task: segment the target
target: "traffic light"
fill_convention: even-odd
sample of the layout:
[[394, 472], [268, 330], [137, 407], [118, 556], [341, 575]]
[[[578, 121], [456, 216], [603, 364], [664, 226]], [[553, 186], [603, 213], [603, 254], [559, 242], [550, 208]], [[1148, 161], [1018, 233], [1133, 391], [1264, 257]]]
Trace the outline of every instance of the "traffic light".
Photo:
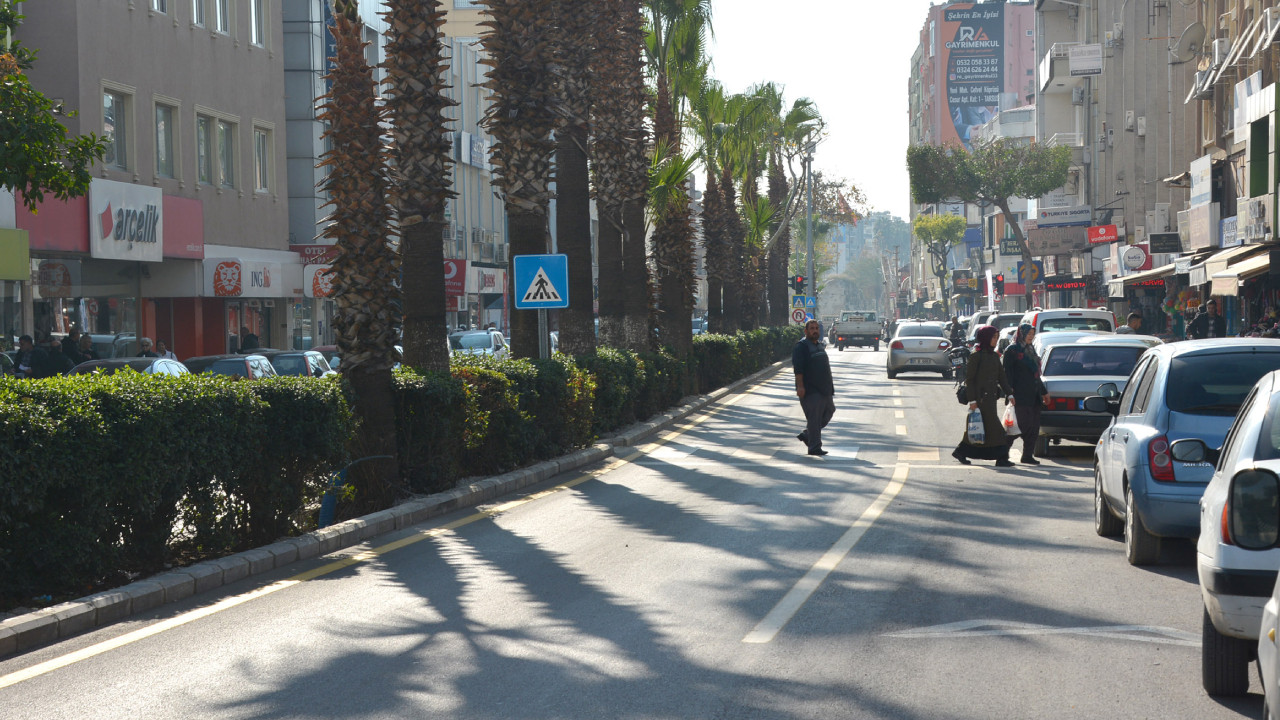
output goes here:
[[993, 290], [996, 295], [1004, 295], [1004, 276], [1002, 273], [993, 276]]
[[794, 279], [793, 286], [798, 294], [804, 294], [806, 277], [802, 275], [797, 275]]

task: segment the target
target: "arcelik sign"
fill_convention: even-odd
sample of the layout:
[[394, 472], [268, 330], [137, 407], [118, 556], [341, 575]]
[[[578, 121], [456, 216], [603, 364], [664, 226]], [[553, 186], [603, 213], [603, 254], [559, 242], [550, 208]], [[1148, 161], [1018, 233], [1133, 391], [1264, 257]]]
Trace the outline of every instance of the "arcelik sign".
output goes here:
[[90, 183], [88, 198], [90, 221], [90, 256], [95, 258], [155, 262], [163, 262], [163, 195], [159, 188], [94, 178]]
[[1119, 240], [1117, 225], [1111, 224], [1110, 225], [1092, 226], [1088, 228], [1088, 239], [1090, 244], [1097, 244], [1114, 242]]

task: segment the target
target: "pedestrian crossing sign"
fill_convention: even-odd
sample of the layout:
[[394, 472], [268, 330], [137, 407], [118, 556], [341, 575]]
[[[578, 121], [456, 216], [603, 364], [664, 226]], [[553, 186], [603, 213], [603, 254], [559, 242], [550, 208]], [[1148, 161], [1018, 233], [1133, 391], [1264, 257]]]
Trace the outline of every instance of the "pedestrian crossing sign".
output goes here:
[[806, 309], [812, 309], [817, 307], [816, 301], [816, 297], [810, 296], [806, 296], [805, 301], [805, 305]]
[[797, 308], [802, 309], [806, 307], [806, 296], [802, 295], [792, 295], [792, 308], [795, 309]]
[[513, 257], [514, 304], [516, 309], [560, 309], [569, 307], [567, 256], [562, 254], [549, 254], [547, 255], [522, 255]]

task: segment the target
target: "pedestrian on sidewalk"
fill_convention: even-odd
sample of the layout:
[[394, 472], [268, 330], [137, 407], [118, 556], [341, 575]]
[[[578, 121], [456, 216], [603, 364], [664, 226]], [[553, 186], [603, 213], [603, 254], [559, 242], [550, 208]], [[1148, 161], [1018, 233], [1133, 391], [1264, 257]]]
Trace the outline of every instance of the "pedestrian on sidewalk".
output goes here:
[[159, 356], [153, 349], [153, 344], [151, 339], [147, 337], [142, 337], [139, 341], [140, 350], [137, 357], [147, 357], [158, 358]]
[[1016, 403], [1000, 358], [995, 350], [999, 334], [996, 328], [988, 325], [980, 328], [976, 335], [977, 351], [969, 358], [965, 380], [970, 412], [977, 409], [981, 412], [985, 437], [982, 443], [970, 443], [967, 432], [952, 454], [961, 464], [970, 465], [970, 458], [994, 460], [997, 467], [1012, 467], [1013, 463], [1008, 460], [1009, 443], [997, 405], [998, 398], [1005, 397], [1007, 405]]
[[1014, 410], [1022, 440], [1021, 463], [1035, 465], [1040, 463], [1033, 457], [1041, 423], [1041, 412], [1048, 402], [1048, 392], [1041, 379], [1040, 361], [1031, 345], [1036, 331], [1031, 324], [1023, 323], [1018, 328], [1014, 342], [1007, 347], [1003, 356], [1003, 364], [1006, 376], [1012, 388], [1015, 403]]
[[809, 320], [805, 326], [805, 338], [798, 342], [793, 351], [793, 365], [797, 395], [806, 418], [807, 428], [796, 437], [808, 447], [808, 455], [820, 456], [828, 454], [822, 447], [821, 431], [830, 421], [835, 411], [834, 398], [834, 385], [828, 356], [821, 342], [821, 330], [817, 320]]
[[177, 357], [175, 353], [167, 348], [165, 341], [161, 339], [156, 339], [156, 354], [161, 358], [165, 358], [173, 360], [177, 360]]

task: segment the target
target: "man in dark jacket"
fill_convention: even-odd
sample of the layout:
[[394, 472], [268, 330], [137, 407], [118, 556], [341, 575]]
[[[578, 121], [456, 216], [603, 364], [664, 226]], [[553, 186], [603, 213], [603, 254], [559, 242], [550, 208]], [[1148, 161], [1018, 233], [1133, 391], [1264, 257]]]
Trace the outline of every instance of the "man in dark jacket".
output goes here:
[[63, 355], [70, 360], [73, 366], [90, 359], [81, 355], [79, 348], [79, 341], [81, 334], [80, 330], [76, 328], [72, 328], [66, 337], [61, 342], [61, 350]]
[[1041, 379], [1039, 361], [1031, 345], [1035, 332], [1033, 325], [1024, 323], [1019, 326], [1014, 342], [1007, 347], [1002, 359], [1008, 381], [1012, 388], [1015, 402], [1014, 411], [1023, 442], [1021, 462], [1025, 464], [1040, 464], [1033, 456], [1040, 428], [1042, 408], [1048, 403], [1048, 392]]
[[1187, 328], [1187, 339], [1221, 338], [1226, 336], [1225, 320], [1217, 311], [1217, 304], [1215, 298], [1210, 298], [1205, 302], [1201, 311], [1191, 322]]
[[828, 424], [834, 413], [834, 385], [828, 357], [821, 343], [821, 333], [818, 321], [810, 319], [805, 326], [805, 338], [797, 343], [793, 352], [793, 368], [795, 376], [796, 391], [806, 418], [807, 428], [796, 437], [807, 445], [809, 455], [821, 456], [828, 454], [822, 447], [821, 430]]
[[33, 339], [30, 335], [24, 335], [19, 338], [19, 349], [14, 359], [19, 376], [25, 378], [40, 378], [47, 377], [51, 374], [49, 368], [48, 355], [46, 351], [35, 346]]

